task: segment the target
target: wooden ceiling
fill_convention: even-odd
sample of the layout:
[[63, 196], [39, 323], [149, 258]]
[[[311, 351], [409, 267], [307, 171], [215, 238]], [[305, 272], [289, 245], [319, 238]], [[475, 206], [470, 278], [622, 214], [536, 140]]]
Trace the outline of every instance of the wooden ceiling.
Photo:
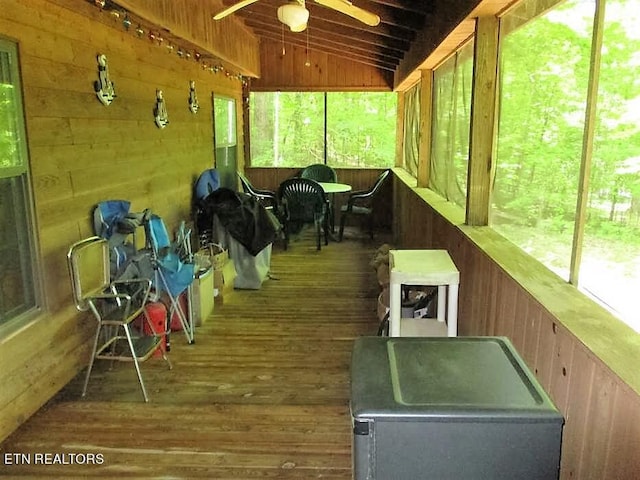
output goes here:
[[[374, 27], [368, 26], [346, 15], [308, 0], [306, 6], [310, 13], [307, 30], [299, 33], [293, 33], [277, 19], [277, 10], [279, 6], [285, 4], [288, 0], [260, 0], [237, 11], [232, 15], [244, 21], [245, 25], [252, 30], [257, 37], [264, 40], [281, 41], [306, 48], [308, 43], [309, 50], [315, 50], [394, 72], [419, 32], [424, 29], [427, 18], [433, 19], [435, 1], [399, 0], [353, 0], [354, 5], [376, 14], [381, 18], [380, 24]], [[235, 4], [237, 0], [221, 0], [225, 7]]]
[[294, 34], [277, 19], [277, 8], [291, 0], [257, 0], [221, 20], [215, 21], [212, 16], [240, 0], [105, 0], [107, 4], [115, 4], [166, 32], [183, 39], [200, 51], [220, 60], [245, 76], [260, 78], [259, 43], [268, 44], [272, 47], [280, 42], [305, 49], [312, 55], [316, 52], [376, 68], [382, 76], [393, 79], [394, 88], [403, 89], [415, 81], [421, 69], [432, 68], [473, 34], [476, 17], [487, 15], [496, 15], [517, 0], [351, 0], [355, 6], [376, 14], [381, 18], [380, 24], [373, 27], [332, 9], [322, 6], [314, 0], [306, 0], [306, 7], [310, 13], [307, 30]]

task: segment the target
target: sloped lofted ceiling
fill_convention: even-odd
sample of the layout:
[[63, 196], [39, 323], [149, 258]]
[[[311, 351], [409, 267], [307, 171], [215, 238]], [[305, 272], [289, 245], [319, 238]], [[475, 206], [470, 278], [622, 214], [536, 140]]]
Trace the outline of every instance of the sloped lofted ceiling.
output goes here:
[[103, 0], [107, 3], [113, 3], [168, 32], [189, 42], [200, 50], [226, 62], [248, 77], [260, 77], [259, 44], [281, 42], [321, 53], [372, 67], [394, 79], [394, 88], [402, 90], [418, 80], [420, 69], [431, 68], [473, 34], [476, 17], [486, 15], [497, 15], [519, 0], [351, 0], [355, 6], [376, 14], [382, 19], [377, 26], [369, 26], [347, 15], [321, 5], [314, 0], [306, 0], [306, 7], [310, 12], [307, 29], [299, 33], [292, 32], [278, 20], [277, 8], [291, 0], [256, 0], [221, 20], [213, 20], [214, 15], [240, 0]]
[[[310, 13], [307, 30], [299, 33], [292, 32], [277, 19], [277, 9], [287, 0], [260, 0], [237, 11], [232, 15], [242, 20], [260, 39], [281, 41], [306, 48], [308, 40], [308, 49], [319, 51], [389, 71], [395, 70], [419, 32], [425, 28], [426, 18], [433, 18], [434, 1], [396, 0], [355, 0], [353, 4], [380, 16], [381, 21], [379, 25], [372, 27], [348, 16], [309, 0], [305, 4]], [[237, 0], [222, 0], [225, 7], [235, 4]]]

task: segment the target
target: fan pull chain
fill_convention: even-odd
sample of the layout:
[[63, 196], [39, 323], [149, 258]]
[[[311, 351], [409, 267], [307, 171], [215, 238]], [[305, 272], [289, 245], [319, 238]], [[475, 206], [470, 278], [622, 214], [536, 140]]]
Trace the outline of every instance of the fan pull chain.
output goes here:
[[311, 64], [309, 58], [309, 30], [307, 27], [306, 32], [306, 52], [305, 50], [306, 56], [305, 67], [310, 67]]
[[284, 24], [281, 24], [281, 29], [282, 47], [282, 56], [285, 56], [286, 54], [284, 38]]

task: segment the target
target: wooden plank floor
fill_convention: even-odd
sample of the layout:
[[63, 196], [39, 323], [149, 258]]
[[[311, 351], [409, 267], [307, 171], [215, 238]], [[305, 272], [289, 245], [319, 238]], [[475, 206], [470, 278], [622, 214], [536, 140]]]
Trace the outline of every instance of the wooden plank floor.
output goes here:
[[[270, 270], [277, 279], [266, 280], [261, 290], [235, 290], [223, 305], [215, 304], [214, 314], [196, 331], [196, 343], [188, 346], [182, 332], [172, 333], [171, 359], [175, 367], [170, 372], [161, 359], [152, 359], [141, 366], [151, 402], [144, 404], [131, 364], [119, 364], [110, 372], [98, 363], [85, 399], [80, 399], [82, 374], [0, 446], [5, 462], [0, 463], [0, 475], [67, 478], [88, 477], [248, 479], [252, 478], [351, 479], [351, 436], [349, 406], [349, 366], [353, 339], [362, 335], [375, 335], [377, 327], [376, 311], [377, 281], [369, 260], [383, 239], [370, 242], [354, 233], [341, 243], [332, 242], [317, 253], [313, 239], [307, 230], [284, 252], [279, 244], [274, 245]], [[24, 464], [6, 465], [6, 454], [30, 454], [14, 463]], [[38, 462], [35, 454], [54, 454]], [[101, 464], [89, 464], [93, 455]]]

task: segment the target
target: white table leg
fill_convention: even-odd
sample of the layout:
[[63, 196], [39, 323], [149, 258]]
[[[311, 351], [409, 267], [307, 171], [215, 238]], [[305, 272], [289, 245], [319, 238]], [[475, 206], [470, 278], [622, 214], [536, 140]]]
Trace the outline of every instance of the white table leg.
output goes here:
[[449, 285], [448, 311], [447, 322], [447, 334], [449, 337], [453, 337], [457, 336], [457, 319], [458, 297], [458, 284]]
[[444, 322], [445, 320], [446, 307], [447, 301], [446, 297], [447, 291], [445, 285], [438, 286], [437, 301], [437, 322]]
[[400, 337], [401, 305], [401, 284], [390, 283], [390, 299], [389, 332], [389, 336], [394, 337]]

